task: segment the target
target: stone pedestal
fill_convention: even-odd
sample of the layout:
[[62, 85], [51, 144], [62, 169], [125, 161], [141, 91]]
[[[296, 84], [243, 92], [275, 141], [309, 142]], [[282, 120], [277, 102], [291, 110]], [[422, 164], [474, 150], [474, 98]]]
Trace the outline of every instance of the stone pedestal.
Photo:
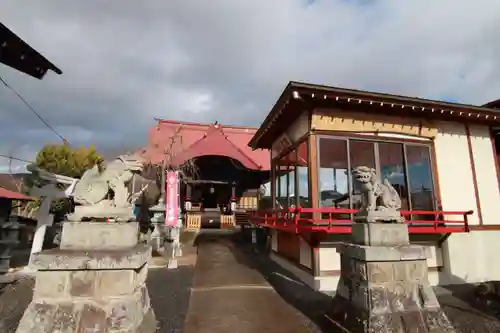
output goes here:
[[144, 244], [138, 244], [138, 223], [64, 222], [60, 248], [43, 251], [34, 255], [31, 264], [37, 271], [34, 295], [20, 322], [17, 333], [38, 332], [112, 333], [116, 332], [153, 333], [156, 329], [156, 322], [145, 283], [148, 271], [147, 263], [151, 255], [151, 247]]
[[428, 280], [428, 269], [426, 260], [430, 255], [429, 248], [409, 244], [407, 226], [403, 224], [371, 223], [373, 224], [356, 224], [353, 228], [353, 243], [344, 245], [341, 249], [341, 277], [328, 317], [349, 332], [367, 332], [374, 333], [389, 332], [402, 333], [411, 332], [450, 333], [455, 331], [444, 313]]

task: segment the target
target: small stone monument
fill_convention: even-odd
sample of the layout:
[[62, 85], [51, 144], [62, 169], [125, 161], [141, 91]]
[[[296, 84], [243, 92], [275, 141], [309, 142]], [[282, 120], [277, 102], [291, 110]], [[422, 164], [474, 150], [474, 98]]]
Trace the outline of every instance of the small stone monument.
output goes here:
[[145, 282], [148, 270], [147, 262], [151, 255], [151, 246], [144, 244], [138, 244], [139, 230], [138, 223], [76, 222], [64, 222], [60, 248], [43, 251], [35, 254], [31, 264], [37, 270], [35, 287], [33, 299], [26, 310], [17, 329], [17, 333], [40, 332], [98, 332], [115, 333], [122, 332], [153, 333], [156, 329], [156, 323]]
[[349, 332], [394, 332], [403, 333], [410, 332], [451, 333], [455, 331], [442, 309], [428, 280], [427, 258], [431, 255], [427, 247], [409, 244], [408, 227], [401, 218], [399, 211], [401, 202], [398, 194], [386, 179], [381, 185], [374, 170], [366, 167], [359, 167], [353, 170], [354, 178], [362, 188], [365, 203], [352, 228], [352, 242], [343, 246], [339, 251], [341, 255], [341, 276], [328, 317], [338, 325]]
[[[16, 331], [18, 333], [38, 332], [43, 333], [59, 332], [98, 333], [152, 333], [156, 331], [156, 322], [145, 283], [148, 271], [148, 262], [151, 257], [151, 245], [139, 243], [139, 224], [135, 222], [97, 222], [92, 220], [85, 222], [63, 222], [60, 248], [41, 251], [32, 255], [30, 266], [37, 271], [33, 299], [27, 308]], [[103, 170], [97, 168], [78, 181], [72, 194], [81, 206], [71, 217], [92, 218], [104, 221], [128, 220], [133, 211], [128, 191], [124, 185], [130, 178], [131, 170], [140, 170], [139, 164], [124, 158], [118, 158], [115, 165]], [[110, 188], [114, 191], [114, 199], [107, 199]]]

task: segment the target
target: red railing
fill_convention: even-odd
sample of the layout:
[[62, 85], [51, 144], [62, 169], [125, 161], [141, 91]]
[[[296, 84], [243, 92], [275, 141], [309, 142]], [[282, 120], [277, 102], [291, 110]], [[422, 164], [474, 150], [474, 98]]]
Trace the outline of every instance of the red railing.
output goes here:
[[[298, 233], [303, 232], [322, 232], [340, 234], [347, 234], [351, 233], [351, 227], [353, 223], [352, 216], [358, 210], [348, 209], [326, 208], [302, 208], [297, 208], [254, 211], [250, 217], [250, 223], [285, 231]], [[400, 211], [401, 215], [405, 218], [405, 222], [409, 225], [409, 232], [415, 234], [440, 234], [462, 232], [469, 232], [468, 217], [474, 211], [428, 211], [412, 210], [410, 211]], [[321, 219], [314, 219], [313, 215], [321, 215]], [[422, 216], [431, 216], [432, 219], [422, 219]]]

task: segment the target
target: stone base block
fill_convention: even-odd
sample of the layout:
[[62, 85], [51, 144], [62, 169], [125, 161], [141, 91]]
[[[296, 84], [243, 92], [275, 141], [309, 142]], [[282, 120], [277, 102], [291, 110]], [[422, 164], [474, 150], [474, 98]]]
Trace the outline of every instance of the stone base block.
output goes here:
[[431, 255], [430, 248], [421, 246], [409, 244], [410, 245], [388, 246], [369, 246], [354, 244], [346, 244], [340, 248], [339, 251], [348, 257], [371, 262], [372, 261], [396, 261], [419, 260], [423, 260], [429, 258]]
[[73, 250], [53, 249], [47, 250], [34, 254], [29, 267], [36, 270], [75, 270], [126, 269], [136, 269], [140, 267], [150, 259], [152, 250], [150, 245], [139, 244], [133, 247], [120, 250], [99, 250], [95, 251], [81, 250]]
[[15, 333], [37, 333], [66, 332], [85, 333], [89, 332], [118, 333], [126, 332], [135, 333], [154, 333], [156, 329], [156, 320], [150, 305], [149, 295], [146, 287], [142, 287], [130, 296], [96, 300], [85, 299], [69, 301], [47, 301], [39, 302], [33, 301], [26, 310]]
[[335, 324], [342, 328], [347, 332], [365, 333], [380, 333], [385, 332], [404, 333], [417, 332], [440, 333], [455, 333], [456, 331], [442, 309], [438, 307], [434, 308], [414, 310], [402, 312], [380, 313], [369, 312], [354, 306], [352, 302], [340, 296], [334, 296], [332, 303], [332, 307], [326, 316]]
[[136, 222], [125, 223], [119, 222], [63, 222], [62, 235], [60, 249], [97, 250], [108, 250], [131, 247], [135, 246], [138, 242], [139, 234], [139, 224]]
[[111, 219], [117, 222], [128, 222], [137, 220], [133, 212], [133, 207], [116, 207], [112, 206], [109, 202], [105, 202], [100, 204], [88, 206], [76, 206], [74, 212], [66, 216], [67, 220], [73, 222], [89, 221], [94, 220], [98, 220]]
[[352, 243], [357, 244], [371, 246], [390, 246], [405, 245], [409, 244], [409, 240], [408, 225], [401, 223], [355, 223], [352, 227]]
[[454, 332], [453, 328], [441, 308], [434, 291], [428, 281], [427, 252], [425, 247], [412, 245], [404, 245], [392, 247], [386, 246], [368, 246], [353, 244], [347, 244], [341, 251], [341, 276], [333, 302], [328, 317], [349, 332], [368, 332], [372, 333], [391, 332], [399, 333], [414, 332], [429, 332], [433, 333]]

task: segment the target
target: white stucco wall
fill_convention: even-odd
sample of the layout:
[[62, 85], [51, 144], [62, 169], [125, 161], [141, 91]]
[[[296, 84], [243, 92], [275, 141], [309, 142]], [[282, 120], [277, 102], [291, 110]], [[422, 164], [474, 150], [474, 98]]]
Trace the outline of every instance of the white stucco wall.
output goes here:
[[300, 246], [300, 251], [299, 256], [300, 264], [308, 268], [312, 269], [312, 265], [311, 248], [309, 244], [301, 237], [299, 238]]
[[500, 219], [498, 215], [499, 210], [498, 208], [500, 201], [500, 192], [497, 179], [497, 172], [496, 170], [494, 152], [490, 136], [490, 129], [486, 126], [471, 125], [469, 128], [473, 155], [476, 171], [476, 175], [481, 211], [482, 221], [484, 225], [493, 224], [500, 224]]
[[[469, 224], [477, 224], [479, 223], [473, 179], [473, 175], [470, 165], [470, 157], [468, 148], [466, 128], [463, 124], [444, 122], [438, 122], [439, 132], [434, 141], [437, 169], [439, 182], [442, 207], [444, 211], [462, 211], [473, 210], [474, 214], [469, 217]], [[462, 219], [458, 216], [447, 216], [446, 219]]]
[[[457, 210], [462, 211], [472, 209], [475, 214], [468, 219], [471, 225], [479, 225], [479, 219], [467, 138], [467, 133], [465, 125], [447, 122], [439, 123], [440, 131], [435, 140], [436, 160], [443, 210], [448, 211]], [[500, 231], [484, 230], [465, 233], [453, 233], [442, 246], [443, 270], [435, 280], [442, 285], [450, 284], [469, 283], [500, 279], [500, 266], [493, 264], [500, 250]], [[500, 191], [498, 185], [494, 155], [488, 126], [470, 125], [469, 130], [478, 187], [478, 194], [481, 211], [482, 221], [484, 225], [500, 224], [498, 216], [500, 200]]]

